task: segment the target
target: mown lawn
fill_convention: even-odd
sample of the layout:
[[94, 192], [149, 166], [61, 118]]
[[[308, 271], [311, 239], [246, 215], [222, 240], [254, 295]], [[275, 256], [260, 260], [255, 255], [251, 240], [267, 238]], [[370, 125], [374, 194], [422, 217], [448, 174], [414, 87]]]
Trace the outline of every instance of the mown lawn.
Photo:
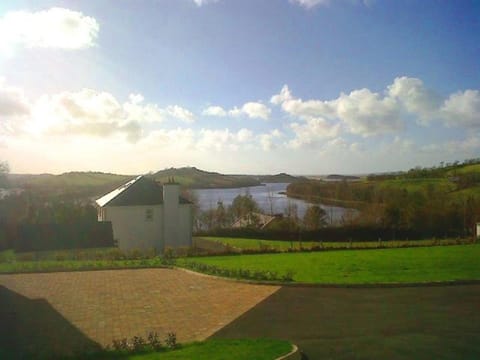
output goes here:
[[404, 247], [442, 245], [455, 245], [457, 240], [453, 239], [445, 239], [405, 240], [385, 241], [351, 242], [324, 242], [310, 241], [300, 242], [296, 241], [292, 242], [290, 241], [268, 240], [244, 238], [214, 237], [202, 237], [201, 239], [218, 243], [242, 250], [250, 250], [271, 249], [281, 251], [286, 251], [289, 249], [298, 249], [302, 248], [307, 249], [320, 246], [327, 249], [352, 248], [365, 249], [369, 249], [381, 247], [393, 248]]
[[298, 282], [332, 284], [363, 284], [386, 283], [412, 283], [435, 282], [462, 280], [480, 280], [480, 244], [459, 246], [387, 249], [338, 251], [322, 252], [223, 256], [188, 258], [179, 260], [177, 264], [181, 266], [186, 262], [195, 262], [228, 269], [247, 269], [251, 271], [269, 271], [283, 274], [293, 270], [293, 281]]
[[291, 351], [292, 347], [289, 341], [264, 339], [247, 339], [243, 340], [213, 340], [187, 345], [181, 349], [173, 351], [161, 353], [152, 353], [129, 356], [128, 359], [137, 360], [151, 360], [155, 359], [168, 360], [188, 360], [192, 359], [205, 360], [221, 360], [225, 359], [238, 360], [256, 359], [257, 360], [272, 360]]

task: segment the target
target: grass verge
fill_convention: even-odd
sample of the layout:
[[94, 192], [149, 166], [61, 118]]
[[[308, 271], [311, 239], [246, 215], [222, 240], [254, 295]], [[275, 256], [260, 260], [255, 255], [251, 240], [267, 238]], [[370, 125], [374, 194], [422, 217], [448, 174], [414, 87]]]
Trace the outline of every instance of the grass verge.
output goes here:
[[221, 269], [231, 270], [236, 276], [247, 269], [250, 273], [261, 272], [271, 272], [281, 274], [292, 273], [294, 282], [325, 284], [335, 284], [416, 283], [441, 282], [464, 280], [480, 280], [480, 268], [477, 261], [480, 256], [480, 244], [471, 245], [393, 249], [384, 249], [365, 251], [358, 250], [326, 252], [292, 253], [204, 257], [179, 259], [176, 265], [190, 267], [188, 262], [203, 264]]
[[0, 273], [21, 273], [44, 272], [71, 271], [97, 270], [116, 269], [129, 269], [142, 268], [165, 267], [172, 265], [171, 261], [167, 259], [156, 257], [157, 258], [134, 260], [65, 260], [61, 261], [55, 260], [25, 261], [16, 261], [0, 263]]
[[185, 360], [189, 359], [208, 360], [219, 360], [227, 358], [231, 360], [245, 360], [249, 359], [266, 360], [271, 360], [288, 353], [292, 349], [291, 344], [287, 341], [263, 339], [245, 339], [243, 340], [209, 340], [204, 342], [187, 345], [180, 349], [164, 353], [152, 353], [148, 354], [131, 356], [129, 359], [136, 360], [148, 360], [152, 359], [171, 360]]
[[357, 242], [330, 242], [308, 241], [303, 242], [295, 241], [289, 241], [269, 240], [245, 238], [215, 237], [201, 237], [202, 240], [218, 243], [241, 251], [250, 250], [261, 250], [284, 251], [316, 248], [320, 247], [324, 249], [364, 249], [387, 248], [412, 247], [433, 246], [456, 245], [463, 242], [471, 242], [470, 239], [439, 239], [407, 240], [377, 241]]

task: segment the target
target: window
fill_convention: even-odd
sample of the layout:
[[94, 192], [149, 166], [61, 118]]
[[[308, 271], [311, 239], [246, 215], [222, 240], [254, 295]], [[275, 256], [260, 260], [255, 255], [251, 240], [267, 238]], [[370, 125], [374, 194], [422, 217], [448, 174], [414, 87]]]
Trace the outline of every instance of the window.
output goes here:
[[153, 221], [153, 209], [146, 209], [145, 218], [146, 221]]

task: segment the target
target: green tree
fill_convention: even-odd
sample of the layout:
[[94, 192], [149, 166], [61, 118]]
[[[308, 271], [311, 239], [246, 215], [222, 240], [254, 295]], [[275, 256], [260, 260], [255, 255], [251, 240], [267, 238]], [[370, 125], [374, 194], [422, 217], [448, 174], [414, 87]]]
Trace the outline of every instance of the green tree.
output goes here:
[[244, 217], [254, 212], [259, 212], [259, 207], [257, 203], [250, 194], [246, 193], [248, 194], [242, 195], [237, 195], [234, 199], [230, 207], [230, 211], [234, 219], [239, 219]]
[[324, 209], [317, 205], [311, 205], [307, 210], [305, 214], [303, 219], [304, 225], [307, 230], [316, 230], [326, 225], [327, 221], [326, 219], [327, 215]]

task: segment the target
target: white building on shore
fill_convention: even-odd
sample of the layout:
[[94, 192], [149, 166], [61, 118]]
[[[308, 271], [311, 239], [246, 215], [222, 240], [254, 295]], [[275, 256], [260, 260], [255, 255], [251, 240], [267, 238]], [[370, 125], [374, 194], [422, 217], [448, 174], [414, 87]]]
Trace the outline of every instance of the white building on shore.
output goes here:
[[160, 252], [167, 248], [192, 247], [192, 204], [180, 195], [179, 185], [172, 181], [162, 185], [151, 179], [143, 176], [139, 176], [96, 200], [99, 221], [110, 221], [112, 225], [114, 238], [117, 242], [119, 248], [123, 250], [136, 249], [149, 249], [154, 248]]

